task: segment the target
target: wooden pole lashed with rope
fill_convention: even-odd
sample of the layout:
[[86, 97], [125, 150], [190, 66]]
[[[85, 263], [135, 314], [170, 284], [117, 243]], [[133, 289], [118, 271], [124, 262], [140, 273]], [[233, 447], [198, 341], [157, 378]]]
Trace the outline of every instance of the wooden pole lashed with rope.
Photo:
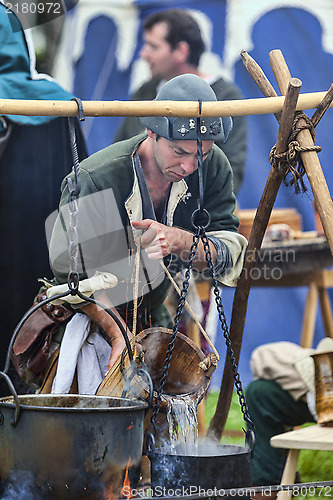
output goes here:
[[[302, 127], [296, 138], [304, 152], [300, 153], [309, 182], [314, 196], [315, 202], [323, 227], [327, 239], [333, 255], [333, 204], [323, 171], [316, 151], [314, 147], [314, 141], [310, 131], [306, 126], [305, 120], [301, 117], [298, 122], [297, 126]], [[285, 95], [286, 89], [291, 76], [288, 67], [281, 51], [275, 50], [269, 53], [271, 67], [282, 95]]]
[[[252, 282], [251, 271], [254, 267], [268, 223], [278, 191], [288, 169], [288, 164], [279, 162], [278, 157], [286, 151], [293, 121], [294, 121], [295, 111], [299, 109], [299, 105], [295, 101], [299, 95], [301, 82], [297, 79], [292, 79], [280, 55], [275, 67], [283, 68], [280, 72], [276, 70], [281, 87], [286, 95], [286, 100], [282, 113], [275, 113], [275, 117], [280, 124], [276, 146], [276, 153], [277, 163], [270, 171], [254, 220], [249, 240], [248, 248], [245, 258], [244, 268], [237, 285], [234, 298], [230, 328], [230, 337], [236, 360], [238, 362], [240, 353], [245, 322], [249, 294]], [[220, 439], [223, 433], [230, 407], [234, 384], [233, 374], [230, 365], [226, 358], [219, 396], [215, 412], [208, 429], [208, 435], [216, 439]], [[247, 52], [243, 51], [241, 55], [245, 67], [260, 89], [267, 98], [272, 98], [277, 94], [261, 68]], [[333, 91], [332, 86], [324, 96], [313, 116], [313, 126], [317, 125], [327, 108], [332, 102]], [[312, 151], [314, 144], [310, 133], [307, 129], [297, 134], [297, 140], [302, 132], [308, 132], [306, 139], [303, 143], [304, 149], [308, 148], [307, 152], [301, 153], [304, 164], [308, 163], [308, 154], [317, 156], [317, 152]], [[322, 212], [326, 225], [333, 219], [330, 214], [326, 215]], [[320, 186], [316, 181], [311, 183], [311, 187], [321, 192]], [[276, 60], [271, 54], [271, 60]], [[323, 176], [320, 166], [320, 174]], [[315, 165], [319, 167], [316, 160]]]
[[[261, 115], [281, 112], [285, 97], [276, 95], [266, 99], [260, 98], [210, 102], [202, 102], [202, 108], [200, 113], [198, 102], [194, 101], [111, 101], [82, 101], [83, 114], [87, 117], [146, 116], [173, 116], [188, 117]], [[48, 116], [78, 116], [78, 107], [75, 101], [24, 100], [10, 99], [0, 99], [0, 115]], [[300, 95], [296, 109], [302, 110], [307, 109], [315, 109], [325, 96], [325, 92], [314, 92]]]

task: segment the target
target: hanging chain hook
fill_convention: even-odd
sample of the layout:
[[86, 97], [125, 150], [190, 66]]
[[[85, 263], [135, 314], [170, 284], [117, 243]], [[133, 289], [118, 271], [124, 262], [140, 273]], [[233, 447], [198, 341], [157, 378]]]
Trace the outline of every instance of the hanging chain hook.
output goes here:
[[[69, 214], [69, 224], [68, 229], [69, 241], [69, 245], [68, 249], [69, 253], [69, 271], [67, 281], [68, 286], [72, 295], [75, 295], [79, 289], [79, 275], [78, 270], [79, 250], [78, 233], [77, 229], [78, 221], [78, 203], [77, 199], [80, 193], [81, 189], [80, 168], [75, 129], [76, 117], [69, 117], [68, 119], [70, 140], [73, 160], [73, 166], [75, 178], [75, 185], [70, 177], [67, 177], [67, 183], [69, 194], [68, 202], [67, 206]], [[82, 101], [77, 98], [72, 98], [77, 103], [80, 122], [84, 120]]]
[[78, 107], [78, 117], [80, 121], [85, 121], [84, 111], [83, 109], [83, 105], [81, 99], [77, 98], [78, 97], [74, 97], [70, 100], [77, 102], [76, 103]]
[[[75, 185], [74, 187], [71, 178], [67, 178], [67, 182], [69, 191], [69, 202], [71, 202], [75, 196], [76, 198], [80, 193], [81, 185], [79, 163], [79, 159], [78, 154], [76, 136], [75, 129], [76, 117], [69, 117], [68, 119], [70, 140], [72, 153], [74, 170], [75, 176]], [[73, 100], [77, 103], [79, 120], [84, 121], [85, 119], [83, 111], [83, 107], [82, 102], [79, 98], [74, 97]]]

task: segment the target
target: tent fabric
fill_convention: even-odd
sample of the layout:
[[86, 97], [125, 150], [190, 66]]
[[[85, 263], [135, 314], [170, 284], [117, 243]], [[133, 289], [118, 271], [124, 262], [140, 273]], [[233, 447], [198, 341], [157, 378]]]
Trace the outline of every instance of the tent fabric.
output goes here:
[[[298, 77], [303, 83], [301, 92], [327, 91], [333, 80], [333, 6], [331, 0], [316, 2], [303, 2], [295, 0], [208, 0], [204, 2], [197, 0], [167, 0], [105, 1], [95, 2], [82, 0], [67, 16], [54, 76], [70, 91], [84, 100], [126, 100], [138, 85], [149, 76], [145, 64], [138, 57], [142, 42], [142, 21], [148, 14], [161, 9], [174, 7], [189, 9], [197, 16], [209, 49], [203, 56], [201, 66], [207, 71], [229, 77], [239, 86], [245, 98], [263, 97], [241, 62], [240, 52], [245, 49], [260, 65], [279, 94], [269, 62], [269, 52], [274, 49], [281, 49], [293, 77]], [[245, 386], [252, 379], [249, 362], [251, 351], [260, 344], [280, 339], [299, 343], [307, 288], [257, 288], [253, 287], [250, 294], [239, 369]], [[273, 115], [248, 116], [248, 147], [244, 181], [238, 196], [239, 208], [257, 208], [270, 170], [269, 153], [277, 138], [278, 125]], [[280, 208], [287, 207], [297, 209], [301, 216], [304, 232], [315, 228], [312, 191], [306, 178], [307, 190], [306, 194], [296, 195], [291, 187], [281, 186], [275, 205]], [[122, 117], [86, 119], [84, 131], [90, 154], [111, 143]], [[331, 138], [333, 123], [333, 111], [329, 108], [316, 130], [316, 143], [322, 147], [319, 157], [330, 191], [333, 181], [333, 171], [331, 164], [333, 145]], [[223, 288], [222, 297], [227, 317], [230, 322], [234, 289]], [[315, 345], [323, 335], [322, 321], [318, 317], [314, 341]], [[217, 345], [223, 358], [225, 348], [221, 330], [217, 331]], [[223, 362], [212, 380], [219, 386]], [[311, 117], [313, 109], [306, 112]]]

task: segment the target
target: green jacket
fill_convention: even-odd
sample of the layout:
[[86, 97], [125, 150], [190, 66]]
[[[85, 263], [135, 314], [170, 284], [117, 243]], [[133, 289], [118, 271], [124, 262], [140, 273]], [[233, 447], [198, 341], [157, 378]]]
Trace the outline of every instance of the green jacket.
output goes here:
[[[137, 178], [133, 164], [133, 157], [139, 145], [147, 136], [143, 134], [126, 141], [114, 144], [94, 154], [82, 162], [80, 166], [81, 189], [78, 204], [78, 239], [80, 244], [79, 269], [81, 279], [93, 276], [96, 271], [106, 271], [116, 275], [119, 281], [117, 286], [108, 292], [114, 303], [130, 302], [132, 298], [129, 288], [133, 287], [132, 280], [135, 245], [135, 239], [142, 233], [131, 227], [132, 220], [142, 220], [143, 216], [142, 201]], [[237, 232], [239, 221], [233, 213], [235, 206], [235, 197], [232, 190], [232, 174], [228, 160], [215, 144], [203, 164], [204, 190], [204, 207], [210, 213], [211, 221], [207, 229], [207, 235], [216, 236], [226, 243], [232, 256], [233, 267], [221, 277], [221, 282], [227, 285], [234, 285], [241, 271], [247, 240]], [[190, 217], [196, 208], [199, 196], [198, 183], [198, 173], [194, 172], [184, 180], [172, 184], [167, 210], [167, 225], [175, 226], [194, 232]], [[62, 194], [59, 214], [55, 224], [50, 244], [50, 262], [57, 284], [66, 283], [69, 269], [68, 246], [69, 233], [68, 192], [66, 178], [62, 185]], [[140, 283], [144, 283], [148, 292], [145, 296], [143, 302], [148, 300], [151, 307], [164, 302], [169, 286], [169, 282], [156, 261], [151, 261], [143, 250], [142, 255], [143, 262], [140, 277]], [[174, 262], [167, 259], [171, 272], [179, 270], [173, 267]], [[73, 173], [69, 176], [74, 180]]]

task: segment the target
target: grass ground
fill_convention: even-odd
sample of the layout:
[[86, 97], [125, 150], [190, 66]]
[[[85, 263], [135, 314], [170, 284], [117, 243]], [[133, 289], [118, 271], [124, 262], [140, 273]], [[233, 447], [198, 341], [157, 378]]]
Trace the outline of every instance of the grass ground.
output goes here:
[[[298, 463], [298, 468], [302, 482], [333, 481], [333, 452], [327, 451], [301, 450], [300, 457]], [[236, 393], [234, 393], [226, 426], [226, 435], [228, 435], [228, 431], [241, 431], [244, 426], [244, 422], [242, 416]], [[218, 393], [213, 392], [208, 394], [206, 401], [206, 421], [208, 425], [215, 411], [218, 395]], [[321, 495], [318, 495], [319, 490], [315, 490], [318, 496], [314, 495], [309, 492], [306, 496], [300, 496], [299, 499], [306, 498], [325, 500], [333, 498], [333, 487], [328, 487], [322, 490]], [[244, 445], [244, 438], [225, 437], [223, 442]]]

